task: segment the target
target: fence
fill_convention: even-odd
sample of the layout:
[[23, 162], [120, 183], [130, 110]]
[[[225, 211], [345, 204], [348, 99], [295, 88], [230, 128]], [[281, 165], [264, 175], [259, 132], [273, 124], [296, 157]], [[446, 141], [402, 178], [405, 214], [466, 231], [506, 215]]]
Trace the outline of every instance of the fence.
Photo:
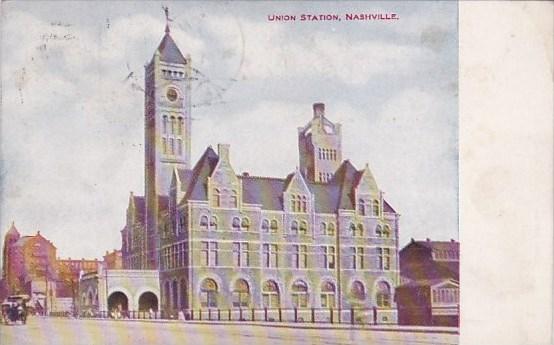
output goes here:
[[84, 318], [138, 319], [182, 319], [186, 321], [249, 321], [307, 323], [315, 323], [368, 324], [372, 325], [383, 324], [397, 324], [397, 308], [374, 308], [352, 308], [348, 309], [318, 308], [265, 308], [261, 309], [249, 308], [240, 308], [224, 309], [216, 308], [194, 309], [186, 309], [178, 311], [115, 311], [101, 311], [80, 316]]

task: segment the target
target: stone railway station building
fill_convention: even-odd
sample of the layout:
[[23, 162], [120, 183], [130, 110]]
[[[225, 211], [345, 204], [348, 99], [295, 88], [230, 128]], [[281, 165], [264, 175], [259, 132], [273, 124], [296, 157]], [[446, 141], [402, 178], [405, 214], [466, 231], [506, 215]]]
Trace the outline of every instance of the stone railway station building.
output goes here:
[[[398, 239], [399, 229], [399, 215], [384, 198], [368, 165], [359, 170], [348, 160], [343, 159], [341, 124], [332, 122], [327, 116], [324, 104], [316, 103], [306, 125], [298, 128], [299, 166], [288, 175], [280, 177], [262, 177], [236, 173], [232, 166], [230, 145], [218, 144], [216, 150], [208, 146], [196, 164], [191, 164], [191, 82], [194, 73], [191, 57], [182, 55], [166, 26], [165, 34], [151, 61], [145, 67], [145, 196], [130, 194], [125, 227], [121, 230], [123, 267], [134, 275], [141, 270], [151, 277], [153, 271], [159, 274], [159, 287], [151, 290], [158, 299], [155, 307], [172, 312], [188, 309], [237, 308], [390, 308], [390, 314], [383, 320], [396, 321], [394, 290], [399, 283]], [[139, 295], [111, 290], [106, 295], [122, 292], [123, 298], [118, 302], [128, 308], [137, 307]]]

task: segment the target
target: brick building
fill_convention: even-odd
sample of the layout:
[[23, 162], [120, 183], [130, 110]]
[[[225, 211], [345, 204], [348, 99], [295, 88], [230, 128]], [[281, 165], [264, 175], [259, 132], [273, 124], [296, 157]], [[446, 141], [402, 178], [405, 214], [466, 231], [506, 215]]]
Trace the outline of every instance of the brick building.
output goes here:
[[399, 311], [398, 315], [400, 324], [439, 325], [454, 326], [459, 325], [459, 242], [453, 241], [432, 241], [428, 239], [424, 241], [412, 241], [400, 251], [400, 268], [402, 285], [398, 286], [396, 290], [396, 300]]

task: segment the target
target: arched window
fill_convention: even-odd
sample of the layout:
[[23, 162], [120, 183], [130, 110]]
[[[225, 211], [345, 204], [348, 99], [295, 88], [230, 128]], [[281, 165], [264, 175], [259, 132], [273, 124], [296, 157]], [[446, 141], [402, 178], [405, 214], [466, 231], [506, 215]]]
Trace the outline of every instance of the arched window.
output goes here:
[[373, 216], [379, 216], [380, 212], [380, 207], [379, 202], [376, 198], [374, 201], [373, 199]]
[[262, 288], [262, 292], [263, 306], [267, 308], [280, 308], [280, 295], [278, 286], [276, 282], [272, 280], [268, 280], [263, 284]]
[[238, 198], [237, 193], [234, 189], [232, 192], [231, 190], [231, 197], [230, 195], [231, 203], [231, 207], [236, 208], [238, 207]]
[[162, 138], [162, 150], [163, 154], [167, 154], [168, 153], [167, 146], [167, 140], [164, 136], [164, 138]]
[[292, 288], [292, 302], [294, 307], [299, 308], [304, 308], [308, 307], [308, 288], [307, 284], [303, 281], [302, 280], [298, 280], [293, 283]]
[[391, 292], [389, 284], [383, 281], [380, 281], [377, 285], [376, 300], [378, 308], [379, 307], [390, 307], [391, 305]]
[[250, 303], [250, 295], [249, 286], [247, 282], [243, 279], [238, 279], [235, 283], [233, 292], [232, 301], [233, 307], [237, 307], [239, 308], [244, 307], [248, 307]]
[[308, 225], [306, 221], [302, 221], [300, 224], [299, 232], [300, 234], [304, 234], [305, 235], [307, 233]]
[[170, 153], [170, 154], [174, 154], [175, 152], [175, 145], [174, 140], [175, 139], [171, 138], [169, 139]]
[[177, 121], [177, 133], [178, 135], [182, 135], [183, 119], [182, 117], [179, 117]]
[[241, 225], [242, 229], [248, 231], [250, 227], [250, 222], [249, 218], [245, 217], [242, 220]]
[[320, 229], [321, 235], [327, 235], [327, 224], [323, 222], [322, 224], [321, 222]]
[[220, 207], [221, 205], [221, 194], [218, 188], [213, 190], [212, 199], [212, 205], [215, 207]]
[[176, 134], [176, 124], [175, 117], [172, 116], [170, 119], [171, 123], [171, 132], [172, 134]]
[[324, 308], [334, 308], [335, 306], [335, 286], [332, 282], [326, 281], [322, 283], [321, 290], [321, 307]]
[[384, 228], [383, 233], [383, 237], [388, 238], [391, 236], [391, 230], [389, 226], [390, 225], [385, 225]]
[[232, 221], [232, 226], [233, 230], [237, 230], [236, 231], [240, 230], [240, 224], [241, 226], [240, 219], [238, 217], [234, 217]]
[[330, 236], [334, 236], [335, 234], [335, 227], [334, 223], [329, 223], [327, 231], [327, 235]]
[[356, 235], [356, 227], [354, 223], [350, 223], [349, 228], [351, 236], [355, 237]]
[[268, 233], [266, 232], [270, 232], [269, 231], [270, 224], [268, 219], [263, 219], [261, 229], [262, 227], [262, 231]]
[[302, 212], [307, 212], [307, 200], [306, 196], [302, 196]]
[[212, 230], [217, 230], [218, 228], [218, 220], [216, 216], [212, 216], [210, 222], [210, 226]]
[[202, 215], [200, 221], [200, 228], [203, 230], [208, 230], [208, 216], [204, 215]]
[[278, 228], [278, 224], [277, 220], [273, 219], [271, 222], [271, 226], [270, 227], [272, 231], [273, 232], [277, 232]]
[[365, 216], [366, 214], [365, 201], [363, 199], [359, 199], [359, 211], [362, 216]]
[[295, 220], [294, 219], [291, 223], [291, 233], [296, 234], [298, 233], [298, 222]]
[[360, 222], [357, 226], [356, 236], [361, 237], [363, 237], [363, 226]]
[[213, 279], [208, 278], [203, 281], [201, 285], [200, 294], [201, 306], [211, 308], [217, 308], [217, 299], [218, 287], [216, 283]]
[[291, 212], [295, 212], [296, 210], [296, 195], [291, 195], [290, 204], [290, 208]]
[[167, 134], [168, 128], [168, 118], [165, 114], [163, 117], [163, 133], [166, 134]]
[[381, 225], [377, 225], [376, 228], [375, 232], [377, 237], [382, 237], [383, 235], [383, 233]]
[[364, 300], [365, 298], [365, 289], [363, 283], [359, 281], [355, 281], [352, 283], [351, 292], [352, 296], [357, 299], [360, 300]]

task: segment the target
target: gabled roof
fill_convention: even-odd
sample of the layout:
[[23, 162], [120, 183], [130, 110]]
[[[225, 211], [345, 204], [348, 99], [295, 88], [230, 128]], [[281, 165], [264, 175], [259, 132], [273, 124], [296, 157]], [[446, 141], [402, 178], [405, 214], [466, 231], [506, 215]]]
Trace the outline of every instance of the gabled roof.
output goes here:
[[6, 232], [5, 237], [18, 237], [21, 235], [15, 226], [14, 222], [13, 221], [8, 231]]
[[189, 177], [189, 181], [185, 199], [198, 200], [207, 200], [207, 179], [211, 174], [217, 163], [219, 158], [212, 148], [213, 147], [209, 146], [199, 160], [192, 170], [192, 172]]
[[[321, 183], [305, 181], [309, 189], [316, 199], [315, 211], [319, 213], [335, 213], [340, 209], [354, 209], [354, 188], [362, 172], [357, 170], [347, 159], [341, 164], [332, 180], [328, 183]], [[242, 181], [242, 194], [244, 203], [261, 205], [262, 209], [271, 210], [283, 210], [283, 193], [292, 180], [295, 174], [294, 172], [282, 178], [239, 175], [236, 177]], [[178, 169], [177, 173], [181, 182], [181, 190], [186, 192], [183, 200], [200, 200], [204, 201], [208, 200], [207, 181], [218, 163], [219, 157], [210, 146], [205, 151], [192, 170]], [[384, 205], [384, 211], [396, 213], [385, 200]]]
[[355, 184], [359, 179], [359, 175], [362, 173], [356, 170], [356, 169], [349, 160], [345, 160], [339, 167], [330, 183], [339, 185], [340, 189], [338, 203], [336, 207], [338, 209], [354, 209], [355, 204], [354, 195], [354, 188]]
[[179, 64], [186, 64], [187, 62], [183, 55], [172, 38], [168, 31], [166, 32], [157, 50], [160, 55], [160, 60], [165, 62]]
[[177, 173], [180, 181], [181, 182], [180, 191], [185, 192], [188, 190], [188, 187], [190, 183], [193, 172], [192, 170], [186, 169], [177, 169]]

